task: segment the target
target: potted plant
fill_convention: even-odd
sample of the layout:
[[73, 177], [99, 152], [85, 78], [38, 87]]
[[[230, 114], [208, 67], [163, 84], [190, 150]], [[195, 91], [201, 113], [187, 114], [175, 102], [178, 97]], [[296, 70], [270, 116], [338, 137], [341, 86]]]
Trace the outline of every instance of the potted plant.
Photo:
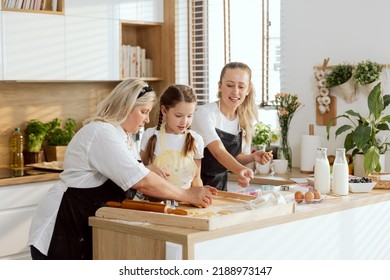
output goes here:
[[63, 161], [64, 155], [66, 150], [66, 146], [67, 146], [74, 135], [75, 131], [77, 125], [75, 119], [69, 118], [66, 120], [63, 128], [60, 127], [62, 122], [59, 118], [55, 118], [55, 119], [48, 123], [49, 129], [46, 135], [47, 144], [44, 148], [46, 156], [46, 161]]
[[329, 88], [335, 87], [345, 83], [352, 78], [352, 76], [353, 66], [349, 64], [343, 63], [345, 64], [340, 64], [331, 69], [330, 73], [326, 76], [326, 87]]
[[258, 122], [260, 123], [256, 123], [254, 127], [254, 131], [252, 137], [252, 150], [258, 150], [262, 147], [259, 146], [263, 146], [265, 148], [269, 146], [272, 138], [271, 129], [270, 125], [268, 125], [262, 122]]
[[345, 64], [340, 64], [334, 67], [331, 71], [326, 77], [326, 81], [325, 83], [327, 88], [331, 88], [332, 92], [340, 93], [343, 98], [348, 102], [356, 101], [357, 97], [354, 80], [352, 79], [353, 67], [352, 65], [344, 63]]
[[353, 79], [362, 87], [366, 88], [367, 93], [372, 91], [373, 87], [379, 82], [377, 82], [380, 78], [381, 73], [382, 69], [382, 66], [375, 62], [368, 60], [364, 60], [366, 61], [359, 62], [355, 67], [353, 70]]
[[[381, 170], [380, 155], [383, 155], [387, 150], [390, 144], [386, 139], [380, 138], [379, 132], [389, 130], [390, 115], [384, 115], [384, 110], [390, 103], [390, 95], [382, 95], [381, 88], [381, 83], [378, 83], [369, 94], [367, 102], [369, 111], [369, 115], [366, 119], [358, 113], [352, 110], [348, 110], [343, 114], [331, 119], [327, 124], [327, 138], [329, 141], [329, 133], [334, 119], [341, 118], [346, 118], [352, 123], [343, 125], [336, 130], [335, 137], [347, 131], [348, 133], [345, 138], [344, 145], [346, 151], [352, 150], [352, 156], [362, 153], [364, 158], [363, 163], [364, 167], [364, 171], [366, 175], [374, 171], [378, 172]], [[356, 161], [354, 158], [355, 167], [356, 169]]]
[[42, 149], [42, 146], [49, 128], [50, 128], [48, 124], [46, 124], [41, 121], [35, 119], [31, 119], [33, 120], [28, 121], [24, 134], [26, 139], [27, 139], [25, 147], [24, 156], [25, 164], [32, 163], [44, 162], [44, 153]]

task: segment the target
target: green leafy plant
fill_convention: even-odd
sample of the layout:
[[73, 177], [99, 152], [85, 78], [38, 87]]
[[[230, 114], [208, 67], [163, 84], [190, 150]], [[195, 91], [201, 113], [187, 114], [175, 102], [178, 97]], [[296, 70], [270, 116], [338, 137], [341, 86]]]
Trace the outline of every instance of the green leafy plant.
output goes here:
[[327, 139], [329, 140], [330, 127], [331, 127], [334, 119], [341, 118], [346, 118], [352, 123], [343, 125], [336, 130], [335, 137], [347, 131], [348, 133], [345, 138], [344, 145], [346, 151], [352, 150], [352, 156], [360, 152], [364, 154], [364, 169], [367, 175], [374, 170], [378, 172], [382, 169], [379, 160], [379, 156], [387, 151], [390, 145], [386, 138], [381, 140], [378, 136], [379, 132], [389, 130], [390, 115], [384, 115], [384, 110], [390, 103], [390, 95], [382, 95], [381, 88], [381, 83], [378, 83], [369, 94], [367, 102], [369, 111], [369, 115], [366, 119], [358, 113], [352, 110], [348, 110], [343, 114], [331, 119], [327, 124]]
[[335, 66], [326, 77], [326, 87], [329, 88], [337, 86], [342, 84], [346, 82], [352, 77], [353, 67], [352, 65], [348, 64], [340, 64], [336, 66]]
[[70, 141], [75, 134], [75, 130], [77, 125], [75, 120], [71, 118], [68, 118], [65, 123], [63, 128], [61, 128], [61, 125], [62, 121], [58, 118], [57, 118], [48, 123], [48, 124], [50, 128], [49, 129], [46, 136], [47, 144], [51, 146], [64, 146], [68, 145]]
[[46, 137], [47, 133], [50, 128], [50, 125], [44, 123], [38, 120], [34, 119], [33, 119], [29, 121], [28, 120], [27, 125], [25, 131], [25, 135], [27, 140], [26, 145], [26, 147], [28, 152], [38, 152], [42, 149], [42, 145]]
[[260, 123], [255, 124], [252, 139], [252, 146], [257, 146], [262, 145], [267, 146], [271, 143], [272, 137], [272, 135], [270, 125], [265, 124], [262, 122], [258, 122]]
[[382, 70], [382, 66], [375, 62], [368, 60], [364, 60], [366, 61], [359, 62], [355, 67], [353, 70], [352, 76], [357, 83], [361, 85], [366, 85], [378, 80], [380, 76]]

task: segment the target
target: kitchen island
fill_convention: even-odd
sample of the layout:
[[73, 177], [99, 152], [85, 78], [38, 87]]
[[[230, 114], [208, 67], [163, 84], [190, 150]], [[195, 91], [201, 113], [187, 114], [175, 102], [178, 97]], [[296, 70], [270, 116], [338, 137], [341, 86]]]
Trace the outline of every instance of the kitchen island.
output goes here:
[[314, 204], [307, 204], [303, 203], [296, 206], [294, 213], [236, 225], [209, 231], [169, 226], [107, 218], [90, 217], [89, 223], [93, 228], [93, 239], [94, 259], [212, 259], [216, 260], [229, 259], [253, 260], [264, 259], [390, 259], [390, 191], [382, 190], [375, 190], [369, 193], [351, 193], [345, 197], [329, 196], [321, 202]]

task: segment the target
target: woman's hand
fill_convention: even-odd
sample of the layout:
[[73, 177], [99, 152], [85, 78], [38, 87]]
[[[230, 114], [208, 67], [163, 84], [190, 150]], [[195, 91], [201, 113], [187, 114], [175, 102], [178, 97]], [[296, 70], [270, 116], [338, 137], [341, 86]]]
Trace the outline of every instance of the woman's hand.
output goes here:
[[202, 207], [207, 207], [211, 205], [212, 201], [212, 195], [217, 193], [217, 189], [214, 188], [210, 186], [198, 187], [199, 186], [194, 186], [186, 190], [188, 198], [186, 201], [194, 205]]
[[239, 171], [241, 172], [237, 173], [238, 180], [237, 178], [237, 183], [242, 187], [246, 187], [248, 186], [251, 179], [253, 179], [254, 174], [252, 169], [248, 168], [245, 168], [241, 170]]
[[168, 176], [170, 176], [170, 174], [165, 168], [161, 168], [153, 164], [150, 164], [146, 167], [151, 171], [152, 171], [161, 177], [167, 180]]
[[273, 159], [273, 156], [272, 151], [268, 152], [262, 151], [261, 150], [253, 153], [253, 155], [255, 162], [257, 162], [263, 165], [264, 164], [265, 164], [269, 161]]

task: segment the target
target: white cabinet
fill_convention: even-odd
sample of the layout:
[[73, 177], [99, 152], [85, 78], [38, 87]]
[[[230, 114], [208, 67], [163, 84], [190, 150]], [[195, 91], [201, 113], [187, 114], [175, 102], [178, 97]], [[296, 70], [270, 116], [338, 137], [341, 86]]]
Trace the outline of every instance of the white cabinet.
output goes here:
[[39, 203], [56, 181], [51, 181], [41, 182], [0, 187], [0, 259], [31, 259], [29, 249], [27, 245], [29, 230], [32, 218], [36, 210]]
[[66, 80], [119, 80], [119, 55], [120, 51], [119, 28], [119, 20], [72, 16], [65, 16], [65, 36], [66, 68]]
[[65, 14], [71, 16], [81, 16], [99, 18], [107, 18], [133, 21], [148, 22], [163, 22], [164, 6], [164, 0], [113, 0], [109, 1], [105, 0], [67, 0], [65, 3]]
[[3, 80], [65, 80], [65, 43], [64, 16], [45, 14], [25, 13], [2, 11], [3, 59]]
[[125, 20], [145, 22], [164, 22], [164, 0], [145, 0], [141, 1], [137, 0], [116, 0], [119, 2], [120, 10], [120, 19]]

